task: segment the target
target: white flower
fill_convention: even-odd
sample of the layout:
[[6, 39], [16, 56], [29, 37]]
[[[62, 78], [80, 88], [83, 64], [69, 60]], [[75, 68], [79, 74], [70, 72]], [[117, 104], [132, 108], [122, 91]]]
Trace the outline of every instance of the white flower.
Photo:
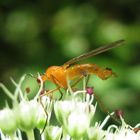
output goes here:
[[119, 130], [118, 132], [114, 133], [106, 133], [106, 140], [113, 140], [111, 139], [116, 140], [140, 140], [140, 134], [135, 133], [133, 130], [125, 129], [123, 130]]
[[15, 112], [16, 111], [6, 108], [0, 111], [0, 128], [3, 132], [7, 134], [11, 134], [15, 132], [17, 128], [17, 122], [16, 117], [17, 113], [16, 115]]
[[86, 132], [90, 125], [91, 120], [93, 117], [95, 112], [96, 106], [95, 107], [87, 102], [80, 102], [72, 100], [68, 100], [66, 101], [58, 101], [55, 103], [54, 104], [54, 109], [56, 117], [58, 120], [64, 127], [64, 128], [71, 137], [82, 137]]
[[105, 132], [101, 129], [100, 128], [97, 124], [97, 126], [95, 125], [94, 127], [90, 127], [88, 130], [88, 139], [91, 140], [95, 140], [93, 139], [98, 140], [104, 140], [105, 134]]
[[22, 101], [16, 109], [17, 109], [17, 116], [19, 128], [25, 131], [27, 130], [27, 131], [35, 128], [37, 124], [37, 120], [39, 115], [39, 112], [40, 108], [39, 110], [40, 105], [36, 100], [33, 100], [29, 101]]
[[48, 117], [43, 108], [44, 107], [39, 106], [38, 110], [39, 108], [38, 113], [39, 111], [37, 118], [37, 122], [36, 127], [39, 129], [44, 129], [45, 123], [47, 126], [48, 122]]
[[[121, 116], [120, 118], [122, 123], [121, 127], [118, 127], [114, 125], [111, 125], [106, 132], [106, 140], [113, 140], [111, 139], [116, 140], [140, 140], [140, 133], [138, 132], [136, 133], [132, 130], [135, 128], [133, 128], [127, 124], [125, 122], [123, 118]], [[116, 130], [113, 134], [112, 129], [113, 129], [115, 128]]]
[[61, 123], [63, 123], [64, 119], [68, 116], [71, 111], [74, 110], [74, 106], [73, 102], [69, 101], [56, 101], [54, 104], [54, 109], [57, 120]]
[[80, 113], [80, 114], [77, 112], [72, 112], [69, 116], [66, 124], [65, 125], [66, 130], [71, 137], [74, 138], [78, 138], [83, 137], [86, 133], [88, 129], [90, 124], [90, 120], [88, 115], [83, 113]]
[[60, 128], [57, 126], [48, 126], [45, 131], [45, 136], [46, 140], [60, 140], [60, 139], [62, 132], [62, 128]]

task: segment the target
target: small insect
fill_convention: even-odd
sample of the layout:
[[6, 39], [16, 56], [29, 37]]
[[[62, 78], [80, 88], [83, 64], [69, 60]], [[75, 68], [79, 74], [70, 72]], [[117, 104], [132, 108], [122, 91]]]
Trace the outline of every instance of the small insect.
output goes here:
[[87, 58], [92, 57], [96, 55], [107, 51], [118, 46], [122, 45], [124, 42], [124, 40], [119, 40], [117, 41], [116, 41], [107, 45], [103, 46], [100, 47], [87, 53], [83, 54], [68, 61], [61, 66], [50, 66], [46, 71], [41, 77], [41, 78], [44, 83], [47, 79], [48, 80], [56, 84], [58, 87], [63, 88], [67, 88], [67, 79], [69, 80], [73, 80], [73, 79], [82, 77], [93, 74], [97, 75], [97, 76], [103, 80], [105, 80], [109, 78], [111, 76], [116, 74], [109, 68], [107, 68], [103, 69], [98, 66], [95, 64], [88, 64], [90, 63], [84, 64], [74, 64], [77, 62]]

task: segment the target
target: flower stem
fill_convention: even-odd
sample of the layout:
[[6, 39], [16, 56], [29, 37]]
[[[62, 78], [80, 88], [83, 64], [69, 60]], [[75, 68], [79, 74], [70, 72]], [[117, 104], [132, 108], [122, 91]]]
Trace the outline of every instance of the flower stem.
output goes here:
[[34, 135], [34, 134], [33, 130], [29, 130], [31, 131], [26, 131], [27, 136], [28, 140], [35, 140]]
[[0, 82], [0, 86], [9, 98], [11, 98], [14, 102], [15, 99], [12, 93], [1, 83]]

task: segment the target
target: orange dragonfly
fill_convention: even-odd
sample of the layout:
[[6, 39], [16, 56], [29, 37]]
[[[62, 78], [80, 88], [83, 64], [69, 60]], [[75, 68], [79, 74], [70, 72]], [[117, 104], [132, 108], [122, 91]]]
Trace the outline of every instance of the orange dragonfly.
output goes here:
[[87, 53], [83, 54], [68, 61], [61, 66], [51, 66], [46, 70], [45, 74], [42, 75], [41, 78], [43, 82], [43, 83], [47, 80], [48, 80], [54, 83], [60, 88], [67, 88], [67, 79], [70, 80], [72, 80], [78, 77], [82, 77], [93, 74], [97, 75], [97, 76], [103, 80], [105, 80], [110, 77], [110, 76], [115, 75], [112, 71], [111, 69], [107, 68], [103, 69], [98, 66], [95, 64], [88, 64], [90, 63], [84, 64], [74, 64], [74, 63], [90, 57], [92, 57], [96, 55], [107, 51], [118, 46], [122, 45], [124, 42], [124, 40], [119, 40], [117, 41], [116, 41], [107, 45], [103, 46], [100, 47]]

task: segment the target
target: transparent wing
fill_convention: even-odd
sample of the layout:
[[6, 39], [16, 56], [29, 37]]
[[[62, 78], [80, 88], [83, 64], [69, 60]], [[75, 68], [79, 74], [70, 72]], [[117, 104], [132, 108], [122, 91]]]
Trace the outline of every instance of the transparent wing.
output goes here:
[[92, 57], [96, 55], [107, 51], [113, 48], [117, 47], [121, 45], [126, 41], [123, 40], [118, 40], [116, 41], [104, 46], [102, 46], [96, 49], [89, 52], [83, 54], [77, 57], [71, 59], [62, 65], [65, 67], [69, 67], [68, 66], [74, 63], [82, 60], [87, 58]]

